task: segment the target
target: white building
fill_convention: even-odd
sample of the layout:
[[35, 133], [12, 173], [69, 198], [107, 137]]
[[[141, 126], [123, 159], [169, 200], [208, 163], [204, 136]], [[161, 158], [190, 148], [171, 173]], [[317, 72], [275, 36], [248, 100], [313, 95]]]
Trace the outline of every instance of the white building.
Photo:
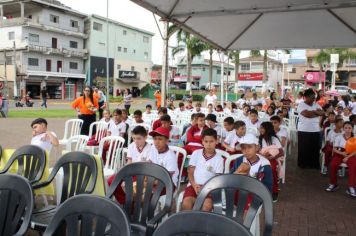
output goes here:
[[82, 91], [83, 83], [86, 76], [84, 70], [84, 61], [87, 56], [87, 51], [84, 47], [84, 41], [87, 37], [84, 31], [84, 22], [86, 15], [71, 9], [63, 5], [59, 1], [43, 0], [7, 0], [0, 3], [0, 60], [4, 60], [9, 64], [16, 64], [17, 71], [16, 82], [13, 89], [15, 95], [24, 93], [30, 91], [32, 97], [39, 97], [41, 88], [45, 85], [51, 98], [72, 99]]

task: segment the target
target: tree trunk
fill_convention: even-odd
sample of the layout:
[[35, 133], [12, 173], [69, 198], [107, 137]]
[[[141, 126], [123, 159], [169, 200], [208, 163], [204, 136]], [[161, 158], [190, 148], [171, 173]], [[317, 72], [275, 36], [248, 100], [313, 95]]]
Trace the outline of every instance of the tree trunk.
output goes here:
[[267, 54], [267, 50], [264, 50], [263, 69], [263, 79], [262, 92], [264, 93], [266, 89], [268, 79], [267, 70], [268, 62], [267, 57], [268, 59]]
[[208, 80], [209, 88], [211, 88], [212, 81], [212, 77], [213, 71], [212, 72], [213, 68], [213, 58], [212, 60], [213, 49], [210, 49], [209, 52], [210, 56], [209, 61], [209, 76]]
[[187, 84], [186, 88], [190, 95], [192, 95], [192, 90], [191, 86], [192, 82], [192, 64], [191, 66], [192, 62], [191, 54], [188, 49], [187, 56]]
[[237, 51], [234, 59], [235, 67], [235, 93], [239, 92], [238, 91], [238, 83], [239, 67], [239, 61], [240, 61], [239, 57], [240, 53], [238, 52]]

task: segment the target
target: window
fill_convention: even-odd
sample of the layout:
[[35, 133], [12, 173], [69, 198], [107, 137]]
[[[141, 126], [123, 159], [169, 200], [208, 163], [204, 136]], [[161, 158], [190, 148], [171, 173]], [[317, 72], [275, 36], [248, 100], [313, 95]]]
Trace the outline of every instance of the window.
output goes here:
[[124, 48], [124, 53], [127, 53], [127, 48]]
[[79, 25], [78, 21], [72, 20], [70, 20], [70, 23], [71, 27], [76, 28], [80, 27], [79, 26]]
[[148, 59], [148, 52], [144, 52], [144, 59]]
[[11, 56], [6, 56], [5, 60], [7, 65], [12, 65], [13, 63], [13, 57]]
[[53, 23], [59, 23], [59, 16], [54, 15], [50, 15], [50, 21]]
[[29, 41], [32, 42], [38, 43], [39, 41], [39, 35], [37, 34], [31, 34], [30, 32], [29, 37]]
[[244, 64], [240, 64], [241, 70], [242, 71], [249, 71], [250, 69], [250, 64], [248, 63], [242, 63]]
[[127, 31], [125, 30], [123, 30], [123, 35], [127, 35]]
[[122, 48], [120, 46], [117, 48], [118, 52], [121, 52], [122, 50]]
[[74, 70], [78, 69], [78, 63], [76, 62], [70, 62], [70, 69], [76, 69]]
[[28, 58], [28, 65], [31, 66], [39, 66], [39, 59], [37, 58]]
[[204, 66], [202, 69], [203, 73], [206, 69]]
[[221, 69], [217, 69], [217, 75], [220, 75], [221, 73]]
[[143, 36], [143, 42], [145, 43], [149, 43], [149, 37], [145, 36]]
[[144, 71], [147, 72], [148, 72], [148, 68], [144, 68]]
[[74, 41], [70, 41], [70, 48], [78, 48], [78, 42]]
[[296, 68], [292, 68], [290, 72], [288, 73], [296, 73]]
[[136, 50], [134, 48], [133, 51], [134, 55], [136, 52]]
[[121, 69], [121, 65], [119, 63], [117, 66], [118, 71], [119, 70]]
[[99, 23], [95, 22], [93, 24], [93, 28], [94, 30], [102, 32], [103, 29], [103, 25]]
[[133, 66], [131, 66], [131, 71], [135, 71], [135, 67]]
[[10, 40], [14, 40], [15, 38], [15, 32], [8, 32], [8, 39]]

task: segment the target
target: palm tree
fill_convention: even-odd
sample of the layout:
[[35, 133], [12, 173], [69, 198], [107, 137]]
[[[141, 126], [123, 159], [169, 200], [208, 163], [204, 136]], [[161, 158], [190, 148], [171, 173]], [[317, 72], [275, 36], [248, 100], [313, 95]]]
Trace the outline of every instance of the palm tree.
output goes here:
[[[186, 52], [187, 70], [187, 91], [189, 88], [189, 92], [191, 96], [192, 94], [191, 84], [192, 82], [192, 62], [195, 57], [200, 55], [202, 52], [206, 50], [206, 44], [196, 37], [187, 32], [183, 31], [182, 29], [178, 29], [177, 34], [177, 38], [178, 46], [174, 47], [172, 51], [172, 55], [174, 56], [179, 53]], [[175, 31], [177, 28], [176, 24], [169, 27], [169, 32]]]
[[213, 59], [212, 57], [213, 53], [213, 49], [214, 49], [211, 45], [207, 45], [207, 47], [209, 50], [209, 75], [208, 80], [209, 88], [213, 87], [211, 86], [212, 82], [213, 66]]
[[356, 59], [356, 52], [350, 49], [344, 48], [334, 48], [332, 49], [321, 49], [318, 54], [314, 57], [314, 59], [319, 66], [319, 73], [320, 79], [322, 76], [323, 68], [323, 64], [329, 64], [330, 60], [330, 55], [333, 54], [339, 54], [339, 62], [337, 66], [337, 67], [341, 67], [342, 65], [343, 64], [352, 59]]
[[239, 50], [235, 50], [235, 51], [230, 52], [230, 59], [233, 61], [235, 69], [235, 75], [234, 80], [235, 78], [235, 84], [234, 88], [235, 92], [237, 92], [238, 84], [239, 65], [240, 63], [240, 52]]

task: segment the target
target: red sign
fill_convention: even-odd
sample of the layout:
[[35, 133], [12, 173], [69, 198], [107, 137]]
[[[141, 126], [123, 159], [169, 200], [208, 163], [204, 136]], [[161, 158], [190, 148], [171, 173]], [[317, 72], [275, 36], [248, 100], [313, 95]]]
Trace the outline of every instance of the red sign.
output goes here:
[[315, 83], [324, 82], [325, 80], [325, 72], [322, 72], [322, 76], [320, 80], [320, 72], [305, 72], [304, 75], [305, 81], [308, 83]]
[[239, 73], [238, 76], [238, 80], [243, 81], [262, 81], [263, 79], [263, 73]]

